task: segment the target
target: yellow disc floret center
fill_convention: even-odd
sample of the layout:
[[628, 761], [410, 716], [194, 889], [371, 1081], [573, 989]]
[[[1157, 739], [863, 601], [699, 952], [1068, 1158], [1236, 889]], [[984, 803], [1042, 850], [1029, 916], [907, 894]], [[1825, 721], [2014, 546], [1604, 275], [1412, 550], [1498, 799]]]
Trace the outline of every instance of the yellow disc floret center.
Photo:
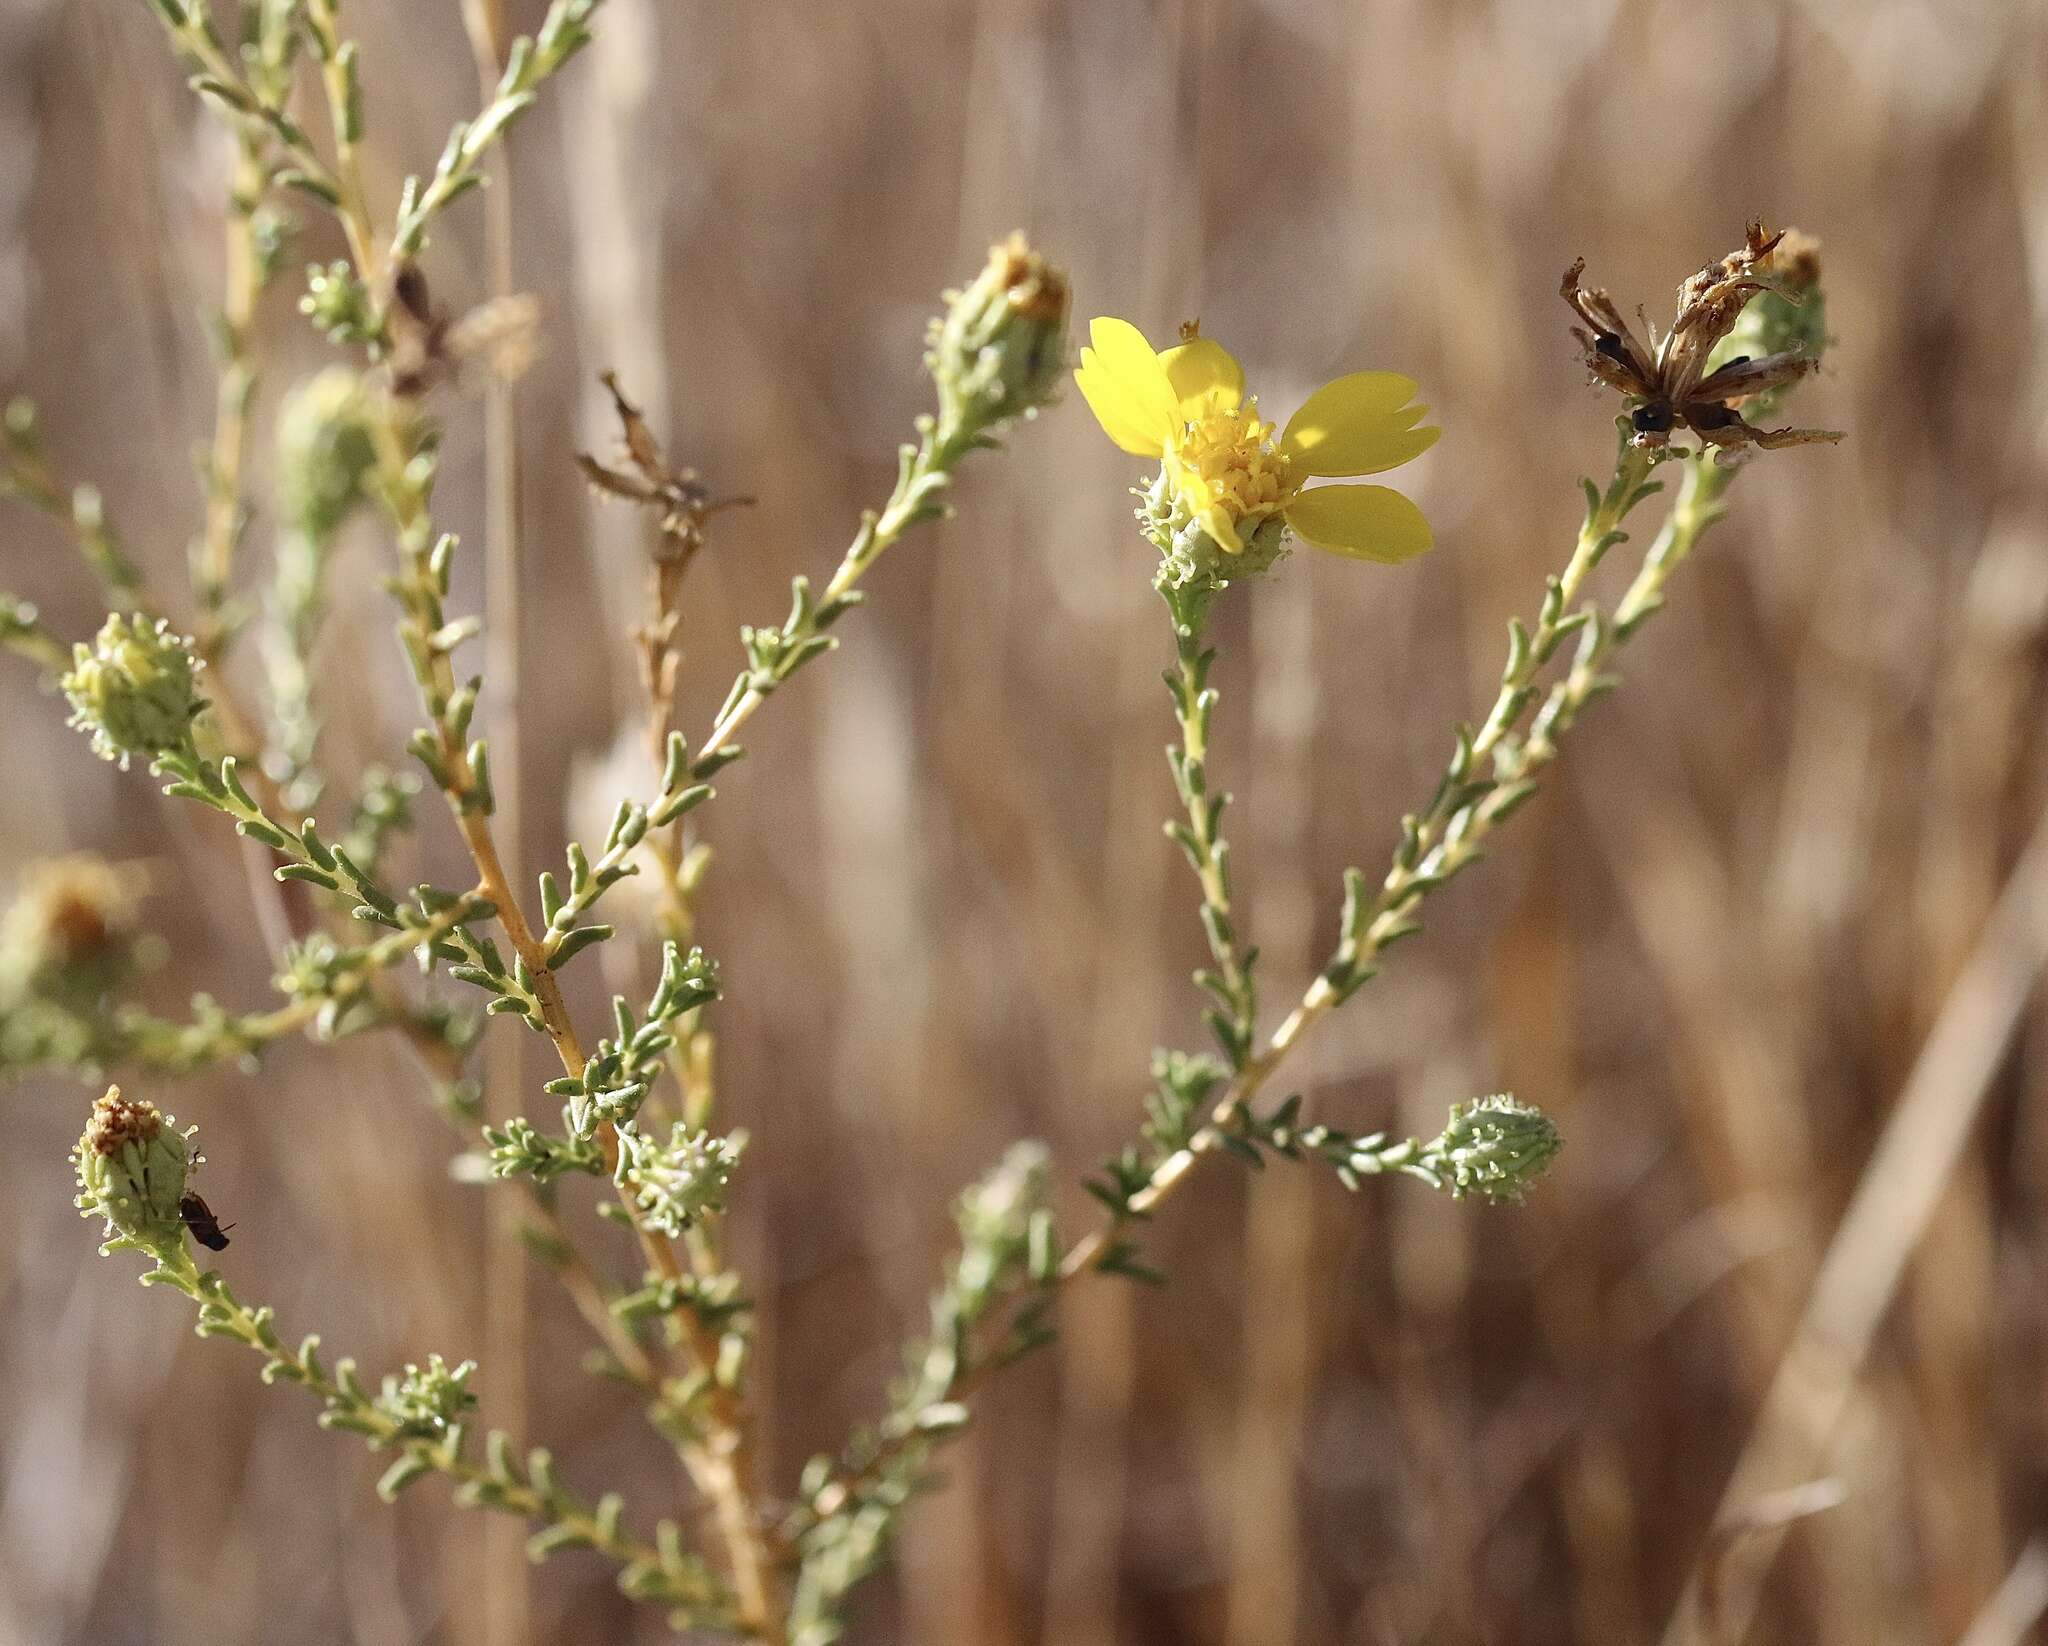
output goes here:
[[1226, 406], [1213, 396], [1182, 423], [1165, 456], [1174, 490], [1194, 516], [1203, 520], [1224, 549], [1235, 553], [1243, 547], [1237, 525], [1262, 519], [1280, 511], [1300, 488], [1289, 459], [1273, 448], [1275, 426], [1258, 418], [1256, 399]]

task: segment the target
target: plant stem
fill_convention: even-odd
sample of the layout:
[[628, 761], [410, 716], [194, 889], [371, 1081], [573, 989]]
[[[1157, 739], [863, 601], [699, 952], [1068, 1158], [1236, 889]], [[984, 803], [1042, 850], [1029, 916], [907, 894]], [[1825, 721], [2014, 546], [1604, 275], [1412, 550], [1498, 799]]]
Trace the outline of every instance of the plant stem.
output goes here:
[[238, 136], [236, 165], [226, 213], [224, 291], [219, 316], [220, 363], [213, 435], [207, 463], [205, 520], [202, 535], [193, 552], [192, 582], [203, 619], [197, 647], [202, 660], [217, 662], [228, 642], [223, 613], [243, 518], [242, 475], [248, 439], [248, 409], [256, 378], [251, 353], [256, 304], [265, 272], [254, 221], [269, 181], [261, 139], [245, 131]]
[[373, 293], [377, 290], [382, 266], [363, 178], [360, 151], [361, 99], [355, 71], [355, 43], [341, 38], [335, 0], [307, 0], [307, 19], [314, 38], [336, 149], [333, 181], [338, 197], [333, 208], [344, 230], [358, 277]]
[[[1316, 978], [1264, 1046], [1231, 1077], [1204, 1128], [1156, 1167], [1149, 1181], [1128, 1199], [1126, 1216], [1092, 1231], [1069, 1249], [1059, 1269], [1062, 1283], [1094, 1271], [1113, 1250], [1121, 1224], [1150, 1214], [1223, 1139], [1223, 1127], [1258, 1091], [1320, 1020], [1371, 974], [1370, 965], [1389, 945], [1417, 929], [1409, 914], [1432, 890], [1475, 860], [1493, 829], [1527, 798], [1580, 708], [1608, 683], [1600, 667], [1657, 608], [1664, 583], [1721, 512], [1717, 502], [1732, 472], [1699, 457], [1688, 459], [1686, 486], [1609, 624], [1575, 611], [1587, 577], [1620, 536], [1621, 522], [1649, 492], [1652, 455], [1624, 443], [1607, 489], [1590, 495], [1587, 515], [1564, 571], [1552, 581], [1536, 625], [1526, 633], [1516, 625], [1499, 694], [1482, 728], [1467, 741], [1453, 767], [1467, 773], [1481, 759], [1491, 760], [1506, 782], [1472, 786], [1447, 780], [1421, 815], [1407, 821], [1403, 846], [1373, 899], [1365, 904], [1353, 879], [1344, 934], [1328, 967]], [[1582, 627], [1589, 631], [1578, 659], [1545, 699], [1526, 740], [1517, 743], [1513, 735], [1534, 701], [1540, 668], [1565, 638]]]

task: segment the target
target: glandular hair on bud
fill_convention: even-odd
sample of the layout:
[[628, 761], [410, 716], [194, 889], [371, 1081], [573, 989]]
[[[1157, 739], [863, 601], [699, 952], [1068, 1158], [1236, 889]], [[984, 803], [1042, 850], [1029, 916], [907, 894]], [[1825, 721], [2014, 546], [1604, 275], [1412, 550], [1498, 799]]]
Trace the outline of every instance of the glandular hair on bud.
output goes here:
[[1065, 367], [1069, 287], [1066, 275], [1033, 252], [1020, 232], [993, 248], [981, 274], [964, 290], [948, 294], [946, 312], [931, 323], [927, 361], [939, 390], [943, 425], [970, 433], [1032, 412], [1048, 401]]

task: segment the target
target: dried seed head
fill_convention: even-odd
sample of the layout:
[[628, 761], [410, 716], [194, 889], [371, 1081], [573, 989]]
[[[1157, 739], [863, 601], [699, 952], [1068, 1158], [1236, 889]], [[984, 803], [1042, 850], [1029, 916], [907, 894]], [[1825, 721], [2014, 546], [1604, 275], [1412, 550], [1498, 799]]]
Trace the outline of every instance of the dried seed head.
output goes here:
[[126, 1099], [117, 1085], [110, 1085], [104, 1095], [96, 1101], [84, 1135], [84, 1143], [101, 1156], [115, 1156], [131, 1143], [144, 1146], [156, 1140], [163, 1128], [164, 1117], [154, 1104], [145, 1099]]
[[[1815, 369], [1820, 342], [1817, 248], [1808, 237], [1771, 232], [1752, 222], [1743, 246], [1699, 270], [1680, 285], [1675, 322], [1661, 340], [1643, 341], [1604, 291], [1580, 287], [1583, 259], [1566, 272], [1561, 293], [1586, 325], [1574, 328], [1590, 376], [1628, 397], [1635, 445], [1661, 448], [1682, 427], [1713, 447], [1779, 446], [1840, 439], [1836, 431], [1756, 428], [1737, 407], [1774, 411], [1779, 392]], [[1727, 342], [1759, 303], [1772, 304], [1771, 314], [1789, 314], [1812, 306], [1807, 330], [1781, 321], [1769, 324], [1756, 352], [1739, 352]]]

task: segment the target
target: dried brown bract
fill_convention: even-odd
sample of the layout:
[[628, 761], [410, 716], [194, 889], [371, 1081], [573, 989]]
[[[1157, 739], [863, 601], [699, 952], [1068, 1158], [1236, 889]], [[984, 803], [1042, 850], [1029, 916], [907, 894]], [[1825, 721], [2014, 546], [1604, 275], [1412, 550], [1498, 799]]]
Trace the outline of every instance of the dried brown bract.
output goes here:
[[683, 577], [704, 542], [706, 521], [721, 511], [754, 503], [750, 496], [714, 498], [693, 469], [671, 469], [643, 413], [624, 394], [613, 371], [605, 370], [599, 377], [612, 399], [622, 432], [617, 462], [609, 466], [587, 453], [577, 453], [577, 463], [595, 490], [657, 511], [659, 536], [651, 561], [648, 620], [636, 633], [644, 687], [654, 708], [654, 758], [663, 760], [680, 657], [677, 638]]
[[[1634, 444], [1652, 448], [1665, 446], [1675, 428], [1687, 428], [1707, 444], [1721, 448], [1778, 447], [1841, 439], [1840, 431], [1786, 428], [1764, 430], [1747, 423], [1738, 407], [1746, 398], [1788, 385], [1818, 368], [1818, 358], [1801, 348], [1757, 357], [1738, 356], [1709, 371], [1710, 358], [1757, 293], [1772, 291], [1795, 303], [1812, 283], [1811, 270], [1777, 256], [1785, 236], [1751, 223], [1744, 246], [1698, 271], [1680, 285], [1675, 323], [1660, 340], [1646, 319], [1647, 346], [1604, 290], [1581, 287], [1584, 259], [1577, 260], [1565, 274], [1560, 293], [1587, 325], [1573, 328], [1592, 376], [1635, 402], [1630, 412]], [[1811, 262], [1804, 241], [1799, 255]]]
[[701, 545], [704, 522], [711, 516], [726, 509], [752, 504], [752, 497], [713, 498], [693, 469], [670, 469], [643, 413], [626, 398], [613, 371], [600, 373], [600, 381], [610, 394], [621, 425], [620, 466], [610, 466], [585, 453], [577, 453], [577, 463], [592, 486], [602, 492], [660, 511], [659, 528], [671, 555], [687, 559]]

